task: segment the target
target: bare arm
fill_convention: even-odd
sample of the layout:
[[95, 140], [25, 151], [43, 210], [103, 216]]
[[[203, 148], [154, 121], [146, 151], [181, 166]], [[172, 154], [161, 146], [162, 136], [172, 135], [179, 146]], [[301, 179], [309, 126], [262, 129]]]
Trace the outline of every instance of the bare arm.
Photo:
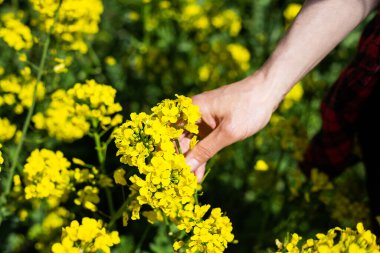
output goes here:
[[187, 160], [200, 181], [202, 179], [207, 160], [224, 147], [255, 134], [267, 124], [273, 112], [286, 94], [293, 86], [317, 64], [351, 31], [377, 6], [380, 0], [307, 0], [295, 21], [278, 45], [266, 63], [255, 73], [243, 80], [194, 96], [193, 101], [198, 104], [202, 113], [202, 120], [200, 124], [204, 137], [187, 156]]
[[380, 0], [306, 0], [302, 9], [290, 29], [277, 46], [271, 56], [261, 69], [265, 76], [269, 81], [273, 87], [271, 87], [278, 96], [277, 98], [280, 103], [282, 97], [301, 79], [313, 68], [367, 16], [378, 4]]

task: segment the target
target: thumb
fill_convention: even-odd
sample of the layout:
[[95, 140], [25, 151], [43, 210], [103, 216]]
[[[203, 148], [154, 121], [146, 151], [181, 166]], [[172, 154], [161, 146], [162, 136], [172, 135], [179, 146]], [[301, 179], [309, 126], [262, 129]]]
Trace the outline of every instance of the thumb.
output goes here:
[[216, 128], [208, 135], [198, 143], [195, 146], [192, 150], [190, 150], [186, 157], [187, 164], [191, 167], [192, 172], [196, 171], [200, 166], [204, 164], [213, 156], [222, 149], [228, 145], [232, 144], [231, 138], [227, 138], [228, 134], [226, 135], [224, 129], [223, 131], [222, 125], [220, 125]]

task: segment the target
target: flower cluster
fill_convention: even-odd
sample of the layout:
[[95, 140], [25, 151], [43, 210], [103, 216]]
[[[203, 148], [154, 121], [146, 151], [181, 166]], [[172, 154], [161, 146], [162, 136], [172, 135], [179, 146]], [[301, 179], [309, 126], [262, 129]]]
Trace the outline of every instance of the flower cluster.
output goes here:
[[61, 228], [67, 223], [67, 219], [72, 215], [68, 210], [62, 207], [59, 207], [54, 209], [45, 216], [41, 224], [44, 233], [47, 235], [54, 231], [56, 229]]
[[296, 84], [285, 97], [281, 105], [281, 110], [285, 111], [289, 109], [296, 103], [300, 102], [301, 98], [302, 99], [304, 91], [302, 86], [301, 82], [300, 82]]
[[[45, 209], [44, 216], [40, 222], [36, 224], [27, 231], [28, 236], [36, 241], [34, 247], [37, 252], [51, 252], [52, 242], [57, 241], [61, 234], [62, 228], [68, 225], [70, 221], [74, 219], [75, 215], [67, 209], [63, 207], [59, 206], [52, 208], [48, 205], [48, 209]], [[27, 222], [33, 220], [34, 214], [33, 210], [22, 208], [18, 213], [19, 220], [23, 222]], [[40, 208], [43, 206], [41, 201], [34, 200], [32, 203], [35, 208]]]
[[27, 162], [24, 167], [23, 171], [25, 186], [25, 199], [38, 198], [47, 198], [60, 199], [64, 197], [71, 188], [69, 166], [70, 168], [70, 162], [64, 157], [62, 152], [59, 151], [55, 152], [45, 149], [37, 150], [36, 148], [27, 159]]
[[[0, 80], [0, 106], [4, 106], [13, 107], [13, 111], [17, 114], [20, 114], [24, 112], [25, 108], [29, 108], [32, 104], [34, 90], [36, 83], [36, 79], [32, 75], [30, 67], [26, 67], [21, 70], [21, 76], [12, 75], [6, 76]], [[45, 86], [41, 81], [37, 86], [37, 91], [36, 95], [37, 101], [41, 101], [45, 95]]]
[[121, 162], [129, 165], [138, 167], [141, 173], [145, 173], [147, 163], [148, 165], [154, 156], [161, 157], [165, 154], [173, 154], [175, 151], [172, 141], [179, 138], [183, 134], [185, 130], [193, 134], [198, 134], [198, 129], [196, 123], [200, 116], [198, 108], [192, 104], [191, 99], [183, 96], [177, 96], [177, 100], [164, 100], [156, 106], [152, 108], [152, 114], [150, 115], [143, 113], [138, 114], [134, 113], [131, 114], [131, 120], [126, 122], [116, 129], [114, 134], [115, 138], [115, 142], [118, 149], [117, 155], [121, 155]]
[[303, 158], [303, 154], [308, 144], [304, 141], [307, 137], [307, 132], [305, 126], [302, 125], [299, 119], [299, 117], [291, 116], [287, 118], [282, 117], [280, 114], [274, 113], [271, 119], [268, 127], [264, 133], [268, 135], [268, 142], [274, 139], [280, 142], [281, 148], [292, 153], [294, 158], [299, 161]]
[[195, 29], [204, 30], [208, 28], [209, 28], [210, 24], [209, 20], [206, 14], [206, 6], [202, 6], [195, 1], [192, 2], [187, 5], [183, 6], [181, 18], [182, 24], [184, 28], [189, 29]]
[[355, 230], [349, 228], [343, 229], [338, 227], [331, 229], [325, 234], [320, 233], [316, 235], [316, 239], [307, 239], [299, 248], [298, 243], [302, 238], [296, 234], [292, 234], [291, 238], [287, 243], [282, 243], [277, 240], [276, 241], [278, 249], [277, 253], [285, 252], [294, 253], [312, 253], [316, 252], [325, 253], [345, 252], [356, 253], [380, 253], [380, 246], [376, 242], [376, 236], [369, 230], [365, 230], [362, 223], [358, 223]]
[[229, 218], [223, 215], [220, 208], [213, 208], [208, 218], [204, 220], [204, 216], [210, 207], [209, 205], [199, 206], [195, 205], [193, 210], [190, 204], [183, 209], [180, 215], [183, 219], [177, 227], [181, 230], [185, 230], [187, 232], [193, 231], [187, 246], [182, 240], [174, 242], [173, 248], [177, 250], [183, 247], [186, 249], [186, 253], [195, 253], [200, 252], [217, 253], [222, 252], [227, 248], [227, 244], [233, 241], [234, 237], [232, 233], [232, 226]]
[[212, 18], [212, 23], [215, 28], [228, 31], [230, 35], [234, 37], [238, 35], [241, 29], [241, 18], [236, 11], [235, 11], [231, 9], [226, 9]]
[[32, 118], [37, 129], [46, 129], [51, 136], [64, 141], [70, 142], [81, 138], [85, 135], [89, 133], [91, 127], [97, 128], [99, 125], [104, 129], [118, 125], [122, 120], [122, 116], [116, 113], [122, 110], [120, 104], [115, 102], [116, 90], [110, 86], [96, 83], [94, 80], [89, 80], [83, 84], [78, 83], [72, 88], [67, 91], [60, 89], [53, 93], [51, 98], [52, 100], [45, 113], [38, 113]]
[[[178, 241], [173, 246], [176, 251], [182, 249], [188, 252], [223, 252], [229, 242], [233, 241], [232, 226], [228, 218], [224, 216], [218, 208], [212, 210], [209, 218], [205, 219], [204, 217], [210, 206], [200, 206], [196, 203], [195, 198], [197, 187], [197, 178], [190, 172], [190, 168], [186, 163], [185, 158], [181, 151], [178, 140], [182, 134], [193, 135], [192, 143], [196, 142], [198, 128], [195, 123], [201, 117], [197, 107], [193, 105], [191, 99], [186, 97], [177, 95], [175, 100], [164, 100], [152, 109], [152, 113], [131, 114], [131, 119], [123, 124], [114, 132], [115, 142], [118, 149], [117, 155], [121, 155], [121, 162], [138, 168], [139, 173], [130, 177], [131, 202], [128, 206], [132, 213], [132, 220], [139, 219], [141, 206], [146, 205], [154, 210], [143, 213], [151, 223], [168, 219], [176, 224], [179, 230], [184, 230], [190, 235], [188, 241]], [[126, 184], [124, 177], [125, 171], [118, 169], [113, 176], [119, 184]]]
[[30, 28], [23, 23], [19, 17], [22, 15], [17, 15], [12, 12], [3, 14], [0, 18], [0, 24], [2, 24], [0, 27], [0, 38], [4, 40], [7, 45], [17, 51], [30, 49], [33, 45], [33, 37]]
[[[92, 35], [97, 33], [99, 29], [98, 25], [103, 11], [102, 1], [98, 0], [89, 1], [85, 0], [66, 0], [62, 1], [57, 20], [55, 23], [54, 34], [57, 40], [60, 40], [66, 50], [74, 50], [83, 53], [87, 52], [88, 48], [85, 39], [87, 35]], [[40, 24], [42, 30], [46, 32], [49, 31], [54, 23], [54, 17], [60, 1], [56, 0], [50, 0], [41, 2], [40, 0], [29, 0], [33, 8], [38, 14], [37, 22]]]
[[295, 3], [290, 3], [286, 8], [283, 13], [283, 15], [287, 22], [292, 22], [296, 17], [300, 11], [303, 5]]
[[184, 5], [181, 12], [180, 21], [181, 26], [185, 29], [195, 30], [199, 30], [203, 32], [210, 32], [212, 29], [211, 28], [223, 31], [227, 31], [230, 36], [235, 37], [238, 35], [241, 29], [241, 19], [237, 12], [231, 9], [226, 9], [220, 12], [215, 15], [211, 15], [212, 5], [207, 1], [202, 2], [190, 0], [188, 4]]
[[247, 71], [249, 68], [250, 54], [248, 50], [243, 46], [239, 44], [234, 43], [230, 43], [232, 44], [227, 45], [227, 49], [230, 54], [232, 58], [239, 66], [243, 71]]
[[133, 195], [137, 195], [138, 205], [133, 206], [134, 208], [132, 219], [137, 219], [139, 210], [142, 205], [146, 204], [153, 208], [156, 212], [162, 212], [165, 216], [175, 220], [179, 211], [182, 209], [184, 204], [192, 203], [197, 184], [197, 179], [190, 171], [189, 167], [185, 162], [184, 155], [173, 155], [161, 153], [162, 157], [157, 153], [153, 158], [149, 165], [146, 166], [143, 172], [146, 175], [145, 178], [134, 174], [130, 179], [132, 183], [131, 189]]
[[[251, 57], [249, 50], [244, 43], [238, 43], [236, 39], [240, 34], [243, 24], [239, 11], [231, 5], [223, 3], [216, 5], [214, 1], [207, 0], [203, 1], [187, 0], [174, 4], [169, 1], [150, 2], [145, 4], [149, 7], [143, 18], [139, 16], [140, 10], [136, 9], [127, 13], [130, 24], [129, 31], [137, 31], [133, 34], [138, 38], [143, 34], [149, 34], [150, 42], [148, 46], [143, 37], [139, 39], [145, 43], [135, 42], [126, 47], [131, 60], [127, 63], [133, 72], [133, 75], [145, 76], [154, 83], [176, 83], [179, 75], [181, 78], [181, 82], [186, 85], [192, 85], [200, 82], [210, 84], [233, 81], [238, 78], [249, 69]], [[160, 34], [159, 29], [169, 31], [177, 30], [181, 33], [174, 37], [170, 34]], [[161, 37], [165, 38], [164, 47], [159, 46]], [[177, 50], [179, 54], [173, 58], [171, 49]], [[145, 33], [140, 33], [135, 27], [143, 27]], [[229, 44], [233, 45], [229, 49], [225, 46]], [[196, 57], [197, 61], [190, 60]], [[152, 11], [157, 9], [161, 11]]]
[[0, 142], [5, 142], [11, 139], [15, 136], [17, 128], [16, 125], [11, 124], [11, 122], [6, 118], [0, 118]]
[[0, 142], [0, 173], [1, 171], [1, 166], [4, 162], [4, 157], [3, 159], [1, 148], [2, 148], [2, 144]]
[[77, 220], [71, 222], [70, 226], [63, 228], [62, 237], [61, 242], [53, 244], [52, 249], [52, 253], [80, 253], [99, 252], [110, 253], [110, 247], [120, 243], [119, 235], [117, 231], [107, 232], [101, 220], [97, 220], [90, 218], [86, 217], [82, 219], [81, 225]]

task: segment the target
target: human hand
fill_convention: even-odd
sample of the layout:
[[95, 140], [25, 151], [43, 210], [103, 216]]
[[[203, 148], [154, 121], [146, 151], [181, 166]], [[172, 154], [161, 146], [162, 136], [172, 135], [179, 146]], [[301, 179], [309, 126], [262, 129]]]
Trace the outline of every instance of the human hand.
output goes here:
[[199, 94], [193, 97], [193, 103], [199, 106], [202, 115], [199, 124], [199, 134], [201, 141], [191, 150], [187, 152], [186, 145], [190, 140], [185, 137], [181, 139], [181, 147], [185, 151], [187, 163], [191, 166], [191, 169], [195, 174], [200, 182], [204, 175], [206, 162], [213, 156], [222, 149], [227, 146], [251, 136], [263, 128], [268, 122], [272, 114], [281, 99], [277, 96], [276, 92], [272, 92], [272, 87], [262, 82], [260, 75], [256, 74], [241, 81]]

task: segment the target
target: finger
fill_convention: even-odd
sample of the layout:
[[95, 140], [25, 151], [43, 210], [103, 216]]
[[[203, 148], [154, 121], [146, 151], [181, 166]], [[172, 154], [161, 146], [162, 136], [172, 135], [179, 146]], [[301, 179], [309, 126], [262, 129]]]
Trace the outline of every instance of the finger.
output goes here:
[[197, 178], [198, 183], [200, 183], [203, 179], [205, 173], [206, 163], [205, 163], [201, 165], [200, 165], [194, 173]]
[[222, 149], [227, 146], [233, 143], [233, 138], [230, 138], [229, 134], [223, 129], [223, 125], [222, 124], [219, 126], [207, 136], [202, 140], [191, 150], [189, 152], [186, 157], [186, 161], [191, 168], [192, 172], [199, 168], [203, 164], [204, 164], [213, 156]]
[[179, 140], [180, 147], [183, 154], [185, 154], [189, 151], [191, 139], [189, 137], [185, 136], [181, 136]]

